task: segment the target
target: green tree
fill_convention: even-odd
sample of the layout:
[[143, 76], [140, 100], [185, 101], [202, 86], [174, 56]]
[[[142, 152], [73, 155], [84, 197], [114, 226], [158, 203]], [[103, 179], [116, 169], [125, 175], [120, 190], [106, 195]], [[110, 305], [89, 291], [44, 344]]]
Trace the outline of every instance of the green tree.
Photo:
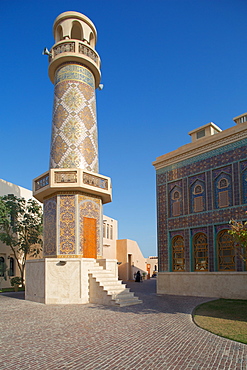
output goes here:
[[232, 235], [235, 246], [241, 258], [245, 261], [246, 261], [247, 251], [247, 221], [237, 221], [232, 219], [229, 223], [231, 228], [228, 232]]
[[10, 194], [0, 197], [0, 240], [8, 246], [9, 246], [12, 251], [20, 272], [22, 286], [24, 286], [24, 274], [26, 262], [28, 255], [35, 257], [39, 254], [42, 249], [42, 227], [43, 225], [42, 208], [35, 200], [31, 199], [27, 201], [23, 198], [19, 198], [11, 194]]

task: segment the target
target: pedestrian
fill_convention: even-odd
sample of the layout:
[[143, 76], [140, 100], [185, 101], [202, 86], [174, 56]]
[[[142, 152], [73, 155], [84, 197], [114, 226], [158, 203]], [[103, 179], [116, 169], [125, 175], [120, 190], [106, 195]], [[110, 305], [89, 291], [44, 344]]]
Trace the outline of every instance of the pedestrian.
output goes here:
[[140, 271], [138, 270], [136, 274], [135, 282], [140, 282], [141, 278]]

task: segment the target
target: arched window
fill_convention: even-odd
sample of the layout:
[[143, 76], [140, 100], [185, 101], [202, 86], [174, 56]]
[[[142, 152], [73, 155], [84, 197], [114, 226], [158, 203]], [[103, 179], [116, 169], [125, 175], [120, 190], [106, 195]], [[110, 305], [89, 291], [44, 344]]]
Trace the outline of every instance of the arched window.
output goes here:
[[220, 179], [219, 183], [219, 187], [220, 189], [225, 188], [229, 187], [228, 186], [228, 180], [225, 178], [221, 178], [223, 179]]
[[5, 261], [4, 257], [0, 257], [0, 277], [3, 277], [4, 275], [4, 269]]
[[180, 193], [177, 191], [176, 190], [173, 194], [173, 199], [175, 200], [180, 198]]
[[14, 276], [15, 275], [14, 266], [14, 258], [10, 257], [10, 263], [9, 272], [9, 276]]
[[204, 189], [205, 185], [203, 181], [197, 179], [192, 185], [190, 190], [191, 198], [191, 212], [201, 212], [205, 210], [205, 193]]
[[60, 40], [63, 40], [63, 31], [61, 25], [59, 25], [56, 30], [56, 38], [55, 36], [56, 42], [62, 41]]
[[176, 185], [170, 192], [170, 213], [172, 217], [180, 216], [182, 213], [182, 194], [181, 189], [180, 187]]
[[208, 249], [207, 236], [203, 233], [196, 233], [193, 240], [194, 260], [194, 271], [208, 271]]
[[244, 169], [241, 174], [241, 186], [242, 184], [241, 188], [242, 198], [242, 203], [247, 203], [247, 168], [244, 168]]
[[71, 39], [83, 40], [82, 26], [81, 25], [78, 21], [74, 21], [73, 24], [71, 32]]
[[232, 206], [232, 189], [231, 182], [232, 184], [231, 175], [226, 173], [223, 170], [215, 180], [214, 190], [215, 202], [215, 208], [222, 208], [230, 206]]
[[175, 236], [172, 240], [172, 244], [173, 264], [173, 271], [185, 271], [185, 265], [184, 246], [184, 238], [181, 236]]
[[194, 189], [194, 193], [196, 194], [200, 194], [204, 191], [203, 190], [201, 185], [196, 185]]
[[235, 271], [235, 253], [234, 244], [232, 236], [228, 233], [228, 230], [224, 230], [220, 231], [217, 238], [218, 256], [218, 270], [221, 271]]
[[90, 38], [89, 43], [92, 48], [96, 47], [95, 46], [95, 39], [93, 33], [90, 33]]

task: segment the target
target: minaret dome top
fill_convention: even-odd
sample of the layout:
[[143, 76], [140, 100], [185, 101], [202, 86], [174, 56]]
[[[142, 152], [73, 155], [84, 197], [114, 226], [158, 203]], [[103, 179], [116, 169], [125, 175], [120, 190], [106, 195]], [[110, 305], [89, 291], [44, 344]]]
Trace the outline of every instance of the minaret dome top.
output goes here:
[[93, 48], [95, 48], [96, 41], [97, 37], [97, 33], [96, 29], [94, 25], [90, 19], [84, 15], [78, 12], [72, 11], [68, 11], [60, 14], [55, 20], [53, 26], [53, 33], [56, 43], [63, 40], [70, 39], [77, 39], [86, 43]]
[[57, 69], [66, 63], [76, 63], [85, 66], [93, 73], [95, 81], [95, 89], [99, 86], [101, 76], [100, 67], [100, 58], [95, 48], [97, 37], [97, 32], [95, 26], [89, 18], [78, 12], [72, 11], [68, 11], [60, 14], [55, 20], [53, 27], [53, 31], [55, 42], [49, 53], [49, 65], [48, 70], [50, 79], [53, 84], [55, 81], [55, 76]]

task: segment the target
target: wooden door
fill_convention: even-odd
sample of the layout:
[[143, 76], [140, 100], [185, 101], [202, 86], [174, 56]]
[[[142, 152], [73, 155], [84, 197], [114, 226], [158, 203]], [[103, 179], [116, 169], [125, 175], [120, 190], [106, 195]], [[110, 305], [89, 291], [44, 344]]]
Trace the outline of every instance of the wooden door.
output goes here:
[[85, 217], [83, 218], [84, 232], [84, 236], [83, 253], [83, 257], [86, 258], [97, 258], [97, 247], [96, 228], [96, 219], [92, 218]]
[[149, 264], [146, 265], [147, 269], [147, 274], [149, 276], [147, 276], [149, 280], [150, 276], [150, 273], [151, 265]]

